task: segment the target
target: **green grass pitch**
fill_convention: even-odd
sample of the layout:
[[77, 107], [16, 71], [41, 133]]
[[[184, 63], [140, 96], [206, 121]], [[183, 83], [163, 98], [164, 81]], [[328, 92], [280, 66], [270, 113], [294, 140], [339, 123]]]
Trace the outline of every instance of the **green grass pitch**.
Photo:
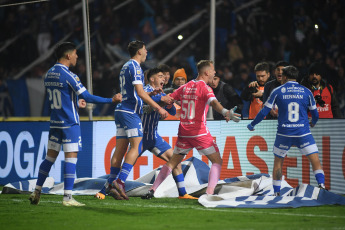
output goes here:
[[199, 204], [197, 200], [180, 200], [176, 198], [156, 198], [149, 200], [143, 200], [138, 197], [130, 197], [130, 201], [118, 201], [108, 196], [103, 200], [98, 200], [90, 196], [74, 196], [76, 200], [85, 203], [85, 207], [66, 207], [62, 205], [62, 196], [52, 195], [42, 195], [39, 205], [29, 205], [28, 195], [20, 194], [0, 194], [0, 228], [5, 230], [18, 229], [36, 229], [45, 230], [50, 229], [75, 230], [102, 229], [100, 230], [113, 229], [117, 230], [124, 229], [133, 229], [137, 230], [148, 229], [206, 229], [210, 230], [227, 229], [321, 229], [345, 229], [345, 206], [331, 205], [327, 206], [280, 209], [250, 209], [228, 208], [205, 208]]

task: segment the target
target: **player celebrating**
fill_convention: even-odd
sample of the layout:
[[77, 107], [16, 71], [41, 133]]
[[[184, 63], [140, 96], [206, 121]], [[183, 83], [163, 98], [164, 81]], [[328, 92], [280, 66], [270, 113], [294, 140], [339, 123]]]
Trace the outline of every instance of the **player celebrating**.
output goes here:
[[[143, 101], [152, 107], [163, 119], [167, 117], [168, 112], [151, 99], [150, 95], [154, 95], [162, 90], [155, 90], [149, 94], [145, 92], [143, 88], [144, 82], [144, 75], [140, 65], [142, 63], [146, 60], [147, 52], [145, 45], [142, 41], [131, 41], [128, 46], [128, 51], [131, 57], [129, 61], [123, 65], [119, 76], [121, 93], [123, 98], [122, 103], [118, 104], [115, 110], [115, 121], [117, 129], [116, 136], [116, 148], [111, 160], [111, 164], [110, 175], [106, 183], [106, 187], [109, 187], [110, 195], [117, 197], [121, 196], [124, 200], [128, 198], [125, 192], [125, 187], [124, 183], [126, 180], [130, 171], [131, 171], [139, 153], [139, 148], [143, 135], [141, 118]], [[126, 155], [124, 162], [121, 167], [122, 160], [127, 150], [129, 143], [131, 147]], [[119, 174], [117, 181], [115, 178]]]
[[253, 121], [247, 126], [250, 131], [254, 131], [254, 126], [261, 122], [270, 111], [275, 103], [279, 108], [277, 133], [273, 149], [274, 156], [273, 181], [274, 195], [279, 196], [280, 192], [282, 173], [282, 167], [284, 159], [291, 146], [297, 146], [302, 154], [307, 156], [308, 160], [311, 162], [315, 177], [319, 185], [319, 187], [325, 189], [324, 185], [325, 181], [324, 171], [322, 169], [318, 155], [318, 149], [309, 128], [308, 109], [309, 109], [312, 115], [310, 126], [314, 127], [318, 120], [318, 114], [315, 101], [313, 95], [310, 90], [296, 82], [298, 75], [298, 70], [292, 66], [283, 67], [282, 80], [283, 85], [273, 90], [263, 108], [257, 115]]
[[196, 80], [193, 80], [182, 86], [169, 96], [181, 102], [181, 117], [179, 126], [178, 137], [172, 158], [163, 166], [152, 187], [142, 198], [145, 199], [151, 199], [154, 195], [155, 190], [181, 161], [190, 150], [195, 147], [201, 155], [206, 155], [212, 163], [209, 175], [209, 181], [207, 191], [208, 194], [214, 194], [214, 189], [219, 179], [220, 175], [222, 161], [217, 144], [214, 141], [206, 125], [206, 115], [208, 110], [208, 106], [211, 105], [214, 109], [225, 117], [228, 122], [231, 119], [236, 122], [240, 122], [240, 114], [234, 113], [235, 108], [230, 110], [225, 109], [217, 100], [212, 89], [206, 84], [211, 82], [215, 74], [213, 62], [208, 60], [202, 60], [197, 64], [198, 76]]
[[121, 102], [121, 94], [117, 94], [112, 98], [106, 98], [90, 95], [77, 76], [69, 70], [69, 66], [75, 66], [78, 58], [75, 44], [69, 42], [65, 42], [56, 46], [55, 53], [57, 58], [57, 62], [46, 74], [44, 82], [46, 88], [51, 110], [50, 123], [50, 127], [47, 154], [45, 160], [41, 163], [35, 190], [30, 196], [29, 201], [33, 204], [37, 205], [40, 200], [41, 190], [45, 180], [60, 151], [62, 146], [65, 154], [64, 177], [64, 190], [63, 205], [68, 206], [84, 206], [84, 204], [78, 202], [72, 197], [72, 193], [75, 177], [77, 158], [77, 154], [82, 148], [80, 125], [78, 110], [78, 96], [85, 100], [80, 101], [80, 107], [86, 107], [85, 101], [91, 103], [114, 103]]

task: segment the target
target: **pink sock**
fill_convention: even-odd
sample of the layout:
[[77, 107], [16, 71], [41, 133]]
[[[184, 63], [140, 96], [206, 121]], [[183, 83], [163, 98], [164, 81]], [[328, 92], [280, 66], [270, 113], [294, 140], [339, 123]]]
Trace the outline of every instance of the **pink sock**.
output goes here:
[[166, 165], [163, 165], [163, 166], [158, 175], [151, 188], [152, 189], [155, 191], [160, 184], [167, 178], [165, 177], [168, 177], [172, 171], [172, 169]]
[[220, 177], [221, 165], [216, 163], [215, 163], [213, 164], [212, 165], [209, 173], [209, 177], [208, 186], [206, 192], [208, 194], [214, 194], [214, 190], [217, 184]]

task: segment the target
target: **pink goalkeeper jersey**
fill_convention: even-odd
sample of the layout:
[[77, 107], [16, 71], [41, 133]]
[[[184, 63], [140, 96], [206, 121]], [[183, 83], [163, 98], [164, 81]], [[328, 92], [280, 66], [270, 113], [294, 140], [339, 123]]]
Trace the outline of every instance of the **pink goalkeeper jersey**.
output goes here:
[[181, 102], [181, 107], [180, 122], [178, 134], [179, 137], [191, 137], [189, 138], [205, 135], [210, 132], [206, 126], [206, 117], [208, 109], [210, 102], [216, 98], [211, 87], [208, 86], [204, 81], [200, 80], [193, 80], [178, 88], [175, 92], [170, 95], [172, 97], [176, 100]]

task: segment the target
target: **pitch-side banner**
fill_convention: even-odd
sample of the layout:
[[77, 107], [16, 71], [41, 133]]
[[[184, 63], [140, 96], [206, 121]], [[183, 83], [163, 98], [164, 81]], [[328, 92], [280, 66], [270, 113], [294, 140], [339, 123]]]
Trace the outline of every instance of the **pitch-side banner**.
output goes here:
[[[216, 141], [220, 150], [223, 160], [221, 175], [221, 179], [235, 177], [241, 175], [249, 175], [263, 173], [271, 174], [273, 169], [273, 162], [274, 158], [272, 151], [276, 133], [277, 121], [272, 120], [262, 121], [256, 128], [254, 132], [250, 132], [246, 127], [250, 120], [243, 120], [238, 123], [221, 121], [208, 121], [209, 130]], [[312, 133], [318, 146], [320, 154], [320, 159], [322, 163], [326, 178], [326, 187], [336, 193], [345, 194], [345, 142], [344, 140], [345, 120], [340, 120], [320, 119], [316, 127], [312, 128]], [[116, 146], [116, 128], [114, 122], [110, 121], [104, 121], [102, 122], [94, 122], [93, 131], [94, 135], [93, 154], [93, 177], [101, 176], [110, 172], [110, 160]], [[301, 155], [296, 147], [290, 148], [290, 150], [284, 162], [283, 173], [287, 181], [291, 186], [295, 187], [302, 183], [316, 185], [314, 174], [310, 164], [306, 157]], [[150, 152], [146, 151], [141, 158], [138, 159], [129, 177], [130, 180], [139, 178], [165, 162], [154, 156]], [[173, 147], [177, 139], [178, 121], [160, 121], [158, 129], [159, 134]], [[196, 150], [189, 153], [185, 159], [193, 156], [211, 165], [205, 156], [200, 156]]]
[[[271, 174], [273, 167], [273, 156], [272, 151], [276, 133], [277, 121], [262, 121], [253, 132], [248, 131], [246, 127], [250, 120], [243, 120], [238, 123], [221, 121], [209, 121], [208, 126], [219, 147], [223, 160], [221, 179], [235, 177], [241, 175], [249, 175], [263, 173]], [[49, 122], [0, 122], [0, 184], [37, 178], [39, 166], [46, 154], [49, 129]], [[116, 147], [116, 128], [113, 121], [97, 121], [95, 122], [81, 122], [83, 151], [78, 154], [77, 177], [97, 177], [110, 173], [110, 159]], [[325, 172], [327, 188], [336, 193], [345, 194], [345, 144], [344, 140], [345, 120], [335, 119], [325, 119], [319, 121], [316, 127], [312, 128], [312, 133], [317, 143], [323, 168]], [[289, 152], [284, 162], [283, 173], [288, 183], [294, 187], [301, 183], [316, 185], [312, 169], [306, 157], [300, 155], [298, 149], [294, 147]], [[132, 180], [144, 175], [165, 162], [152, 155], [150, 152], [146, 152], [137, 161], [128, 179]], [[158, 133], [173, 147], [177, 139], [178, 121], [160, 121], [158, 129]], [[62, 151], [50, 174], [57, 183], [63, 181], [63, 153]], [[193, 156], [209, 164], [205, 156], [201, 156], [194, 150], [187, 155], [186, 159]]]
[[[49, 129], [49, 122], [0, 122], [0, 185], [4, 185], [11, 182], [26, 180], [37, 178], [40, 164], [44, 159], [47, 152]], [[92, 177], [92, 172], [91, 168], [92, 166], [92, 122], [84, 122], [81, 124], [82, 134], [82, 145], [83, 151], [78, 154], [77, 172], [76, 173], [77, 177]], [[55, 182], [63, 182], [64, 153], [61, 151], [50, 172], [50, 176], [54, 178]]]

